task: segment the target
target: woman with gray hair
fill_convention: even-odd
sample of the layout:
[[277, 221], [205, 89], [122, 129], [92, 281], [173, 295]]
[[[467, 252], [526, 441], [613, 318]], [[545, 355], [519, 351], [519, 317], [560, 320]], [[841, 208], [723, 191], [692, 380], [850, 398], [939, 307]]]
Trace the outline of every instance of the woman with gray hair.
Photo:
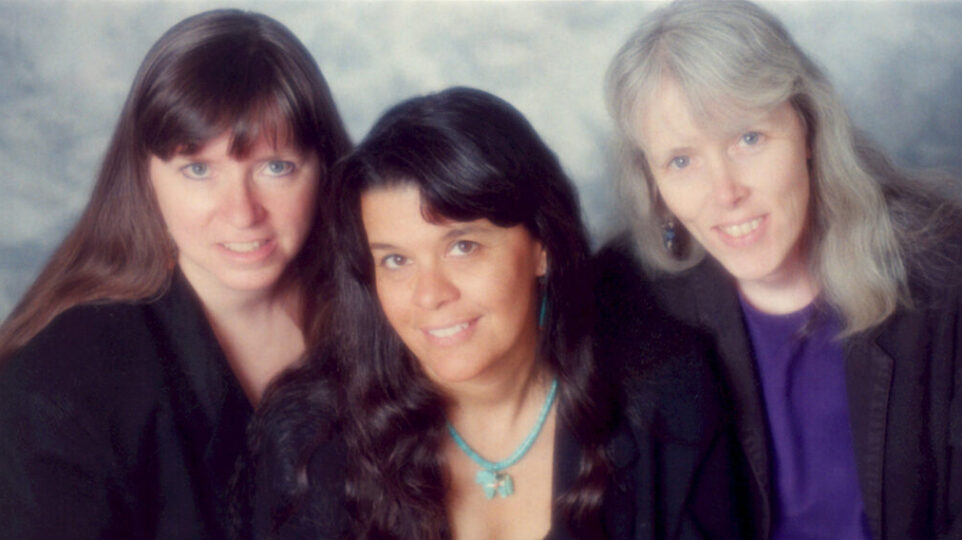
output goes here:
[[618, 53], [608, 72], [609, 105], [623, 142], [622, 198], [626, 203], [630, 234], [612, 243], [598, 255], [598, 293], [608, 349], [629, 348], [635, 326], [655, 311], [707, 333], [716, 342], [718, 369], [732, 399], [737, 433], [754, 482], [748, 488], [759, 538], [962, 538], [962, 361], [962, 232], [962, 210], [922, 187], [934, 178], [914, 177], [898, 169], [854, 130], [831, 84], [771, 13], [747, 1], [711, 2], [679, 0], [652, 13]]

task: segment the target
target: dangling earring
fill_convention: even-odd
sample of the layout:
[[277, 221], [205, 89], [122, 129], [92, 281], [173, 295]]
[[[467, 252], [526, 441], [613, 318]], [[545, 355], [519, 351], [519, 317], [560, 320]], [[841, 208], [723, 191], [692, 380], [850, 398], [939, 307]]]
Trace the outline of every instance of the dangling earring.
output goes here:
[[543, 328], [544, 326], [546, 316], [547, 304], [547, 295], [542, 292], [539, 315], [538, 320], [538, 325], [539, 329]]
[[676, 243], [676, 239], [677, 233], [675, 223], [673, 218], [669, 217], [662, 226], [662, 235], [663, 245], [670, 254], [674, 254], [674, 250]]

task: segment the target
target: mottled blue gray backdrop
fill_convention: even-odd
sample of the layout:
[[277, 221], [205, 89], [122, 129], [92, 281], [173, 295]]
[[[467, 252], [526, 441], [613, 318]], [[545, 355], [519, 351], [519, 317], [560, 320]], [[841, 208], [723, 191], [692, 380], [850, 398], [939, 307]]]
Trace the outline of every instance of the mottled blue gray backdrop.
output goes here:
[[[0, 318], [5, 317], [81, 209], [136, 68], [151, 44], [170, 26], [185, 16], [214, 7], [241, 7], [265, 12], [289, 26], [315, 55], [328, 80], [353, 138], [360, 138], [383, 109], [406, 97], [458, 84], [479, 87], [503, 96], [524, 112], [556, 152], [579, 188], [591, 229], [598, 237], [612, 221], [608, 143], [612, 131], [603, 104], [602, 77], [611, 56], [653, 4], [630, 2], [340, 2], [214, 3], [74, 2], [12, 2], [0, 1], [0, 248]], [[836, 82], [856, 122], [907, 166], [940, 168], [962, 173], [962, 2], [778, 2], [768, 4]]]

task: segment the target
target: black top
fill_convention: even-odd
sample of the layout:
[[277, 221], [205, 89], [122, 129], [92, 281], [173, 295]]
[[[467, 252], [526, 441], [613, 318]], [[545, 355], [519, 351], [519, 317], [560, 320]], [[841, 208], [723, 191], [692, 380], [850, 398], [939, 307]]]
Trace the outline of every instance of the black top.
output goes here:
[[[900, 308], [880, 325], [843, 341], [847, 392], [857, 470], [868, 523], [874, 539], [962, 539], [962, 323], [962, 288], [957, 270], [950, 275], [954, 282], [939, 286], [913, 279], [910, 283], [914, 308]], [[597, 260], [608, 287], [600, 296], [608, 300], [601, 317], [614, 326], [631, 319], [670, 319], [692, 327], [714, 342], [718, 354], [717, 369], [733, 402], [734, 419], [740, 445], [750, 467], [749, 496], [758, 538], [768, 538], [772, 517], [771, 463], [767, 422], [752, 347], [745, 326], [735, 284], [721, 266], [710, 258], [682, 273], [652, 280], [642, 272], [623, 237], [602, 251]], [[962, 263], [954, 258], [955, 268], [962, 268]]]
[[[678, 335], [670, 339], [646, 340], [619, 350], [628, 340], [601, 343], [601, 353], [614, 360], [605, 362], [606, 375], [618, 381], [622, 408], [615, 424], [611, 426], [608, 454], [614, 466], [603, 504], [604, 525], [609, 539], [727, 539], [744, 537], [739, 500], [740, 468], [733, 461], [734, 438], [713, 373], [691, 341]], [[285, 449], [277, 450], [278, 440], [268, 443], [259, 458], [253, 504], [253, 538], [352, 538], [344, 497], [344, 472], [349, 459], [342, 439], [335, 433], [315, 450], [308, 464], [308, 492], [277, 532], [271, 533], [273, 514], [284, 505], [284, 488], [297, 475], [276, 456], [290, 453], [289, 448], [304, 448], [306, 440], [284, 439]], [[553, 487], [555, 495], [566, 489], [575, 479], [582, 450], [568, 429], [561, 423], [556, 430]], [[555, 515], [549, 539], [575, 539]], [[296, 437], [311, 438], [316, 433], [294, 430]]]
[[224, 538], [227, 534], [228, 487], [239, 455], [245, 447], [244, 430], [253, 410], [229, 367], [194, 293], [179, 274], [165, 295], [150, 303], [115, 303], [81, 306], [65, 311], [0, 368], [0, 538], [34, 539], [151, 538], [177, 539]]

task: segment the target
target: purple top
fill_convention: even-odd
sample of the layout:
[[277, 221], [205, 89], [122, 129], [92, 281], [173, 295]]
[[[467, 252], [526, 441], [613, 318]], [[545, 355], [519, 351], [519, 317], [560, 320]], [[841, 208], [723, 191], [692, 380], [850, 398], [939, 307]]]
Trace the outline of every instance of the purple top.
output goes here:
[[858, 481], [847, 400], [844, 360], [841, 344], [835, 337], [839, 329], [838, 317], [817, 312], [813, 304], [799, 311], [784, 315], [772, 315], [760, 312], [742, 299], [742, 308], [755, 354], [769, 426], [775, 506], [772, 539], [870, 539]]

